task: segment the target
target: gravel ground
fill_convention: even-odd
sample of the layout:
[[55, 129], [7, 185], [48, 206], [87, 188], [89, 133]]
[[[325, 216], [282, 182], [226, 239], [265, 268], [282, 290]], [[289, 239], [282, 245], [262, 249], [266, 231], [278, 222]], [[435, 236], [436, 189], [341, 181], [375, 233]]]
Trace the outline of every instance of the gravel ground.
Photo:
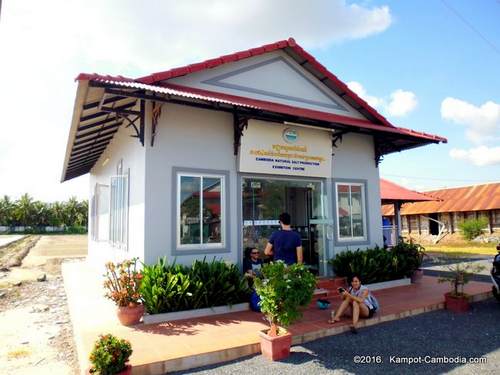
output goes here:
[[[222, 365], [205, 367], [177, 373], [212, 374], [249, 374], [253, 375], [294, 374], [395, 374], [440, 374], [444, 373], [461, 374], [500, 374], [500, 303], [491, 299], [473, 305], [472, 312], [465, 314], [454, 314], [444, 310], [436, 311], [396, 321], [381, 324], [360, 330], [358, 336], [348, 333], [322, 339], [292, 348], [292, 354], [288, 359], [281, 362], [269, 362], [259, 355], [248, 357]], [[438, 357], [486, 357], [486, 364], [411, 364], [391, 363], [391, 357], [420, 357], [424, 360], [425, 356]], [[364, 356], [368, 360], [377, 361], [379, 355], [382, 363], [354, 364], [355, 355]]]
[[[30, 251], [20, 267], [0, 268], [0, 374], [19, 375], [31, 374], [68, 375], [77, 373], [78, 365], [64, 286], [60, 270], [60, 264], [67, 257], [86, 254], [86, 236], [43, 236]], [[9, 258], [24, 251], [21, 244], [13, 248], [3, 249], [9, 252]]]

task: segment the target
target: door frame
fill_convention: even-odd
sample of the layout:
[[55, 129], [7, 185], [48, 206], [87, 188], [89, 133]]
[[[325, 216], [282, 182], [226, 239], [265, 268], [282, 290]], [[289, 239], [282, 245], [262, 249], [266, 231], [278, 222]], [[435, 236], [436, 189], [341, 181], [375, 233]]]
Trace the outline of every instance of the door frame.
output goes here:
[[[324, 220], [331, 221], [334, 219], [328, 217], [332, 215], [331, 209], [328, 205], [329, 198], [328, 195], [329, 193], [328, 178], [279, 175], [237, 172], [237, 179], [238, 188], [237, 195], [237, 212], [238, 222], [236, 226], [238, 231], [237, 236], [238, 249], [237, 252], [237, 258], [238, 266], [242, 268], [243, 260], [243, 214], [242, 183], [245, 178], [267, 179], [271, 180], [313, 182], [321, 182], [322, 211], [325, 217]], [[327, 237], [326, 232], [329, 229], [325, 227], [323, 233], [324, 259], [319, 259], [318, 270], [320, 271], [318, 277], [322, 277], [327, 276], [328, 272], [327, 267], [328, 256], [332, 250], [330, 248], [331, 244]]]

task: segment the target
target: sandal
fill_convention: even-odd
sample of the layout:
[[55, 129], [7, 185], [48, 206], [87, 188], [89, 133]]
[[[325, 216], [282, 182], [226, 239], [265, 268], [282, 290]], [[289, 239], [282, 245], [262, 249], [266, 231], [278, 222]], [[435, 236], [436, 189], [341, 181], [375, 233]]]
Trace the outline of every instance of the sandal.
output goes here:
[[329, 324], [333, 324], [340, 321], [340, 319], [329, 319], [328, 322]]
[[358, 334], [358, 332], [357, 328], [351, 325], [350, 328], [351, 333], [356, 334]]

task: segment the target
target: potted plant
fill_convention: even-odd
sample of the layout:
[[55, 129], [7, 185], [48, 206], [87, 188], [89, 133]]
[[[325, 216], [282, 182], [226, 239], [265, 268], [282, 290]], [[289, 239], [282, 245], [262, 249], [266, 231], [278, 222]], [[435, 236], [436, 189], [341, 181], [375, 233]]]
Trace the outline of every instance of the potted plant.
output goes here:
[[452, 290], [445, 294], [445, 308], [454, 312], [465, 312], [470, 309], [469, 296], [464, 291], [464, 286], [469, 282], [472, 275], [482, 270], [484, 267], [480, 265], [468, 263], [454, 263], [447, 267], [449, 274], [438, 279], [439, 282], [448, 282], [452, 285]]
[[289, 356], [292, 336], [285, 328], [302, 316], [301, 307], [305, 307], [311, 302], [316, 283], [315, 276], [307, 270], [304, 265], [295, 264], [290, 266], [281, 261], [277, 261], [266, 265], [262, 268], [262, 278], [255, 278], [255, 287], [260, 299], [260, 306], [262, 313], [266, 316], [271, 328], [260, 332], [261, 342], [261, 351], [264, 356], [272, 360], [279, 360]]
[[131, 344], [126, 340], [117, 338], [110, 334], [99, 336], [99, 339], [95, 342], [94, 347], [90, 355], [89, 359], [92, 365], [88, 372], [89, 374], [110, 375], [120, 374], [121, 375], [130, 375], [131, 373], [132, 366], [128, 365], [127, 363], [132, 352]]
[[142, 278], [142, 274], [136, 269], [137, 257], [115, 264], [109, 261], [106, 265], [106, 271], [104, 285], [107, 291], [106, 297], [114, 301], [118, 308], [117, 315], [121, 323], [126, 326], [138, 324], [144, 313], [144, 308], [139, 290]]

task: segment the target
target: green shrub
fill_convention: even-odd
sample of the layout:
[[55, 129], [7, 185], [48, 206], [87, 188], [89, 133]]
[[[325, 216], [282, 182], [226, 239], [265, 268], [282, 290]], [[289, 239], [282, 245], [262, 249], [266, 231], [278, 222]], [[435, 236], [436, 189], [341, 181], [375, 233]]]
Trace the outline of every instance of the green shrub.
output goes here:
[[482, 217], [475, 219], [468, 219], [463, 221], [458, 224], [458, 226], [462, 233], [462, 236], [467, 240], [471, 240], [482, 234], [484, 229], [488, 224], [488, 219], [484, 217]]
[[70, 234], [86, 234], [87, 232], [87, 227], [83, 226], [70, 226], [66, 227], [64, 232]]
[[143, 276], [140, 290], [147, 312], [153, 314], [195, 309], [240, 303], [248, 300], [249, 290], [247, 282], [235, 265], [229, 265], [214, 258], [211, 262], [195, 260], [191, 267], [175, 264], [170, 264], [163, 258], [153, 265], [143, 265]]
[[401, 243], [388, 250], [377, 247], [371, 249], [342, 252], [328, 262], [332, 265], [334, 273], [338, 276], [350, 278], [355, 275], [359, 276], [363, 283], [367, 284], [400, 279], [405, 277], [409, 277], [421, 266], [424, 248], [417, 244], [400, 242]]
[[92, 365], [90, 372], [102, 375], [110, 375], [117, 374], [125, 369], [127, 361], [132, 353], [131, 345], [127, 340], [119, 339], [110, 334], [105, 335], [101, 335], [95, 343], [89, 358]]
[[276, 329], [278, 324], [284, 327], [288, 326], [296, 320], [301, 317], [300, 307], [307, 306], [311, 301], [316, 284], [316, 279], [314, 275], [308, 271], [304, 265], [295, 264], [290, 266], [281, 261], [277, 261], [263, 266], [262, 271], [262, 279], [258, 278], [255, 279], [255, 285], [256, 291], [261, 300], [260, 303], [261, 310], [271, 324], [271, 332], [277, 333]]

